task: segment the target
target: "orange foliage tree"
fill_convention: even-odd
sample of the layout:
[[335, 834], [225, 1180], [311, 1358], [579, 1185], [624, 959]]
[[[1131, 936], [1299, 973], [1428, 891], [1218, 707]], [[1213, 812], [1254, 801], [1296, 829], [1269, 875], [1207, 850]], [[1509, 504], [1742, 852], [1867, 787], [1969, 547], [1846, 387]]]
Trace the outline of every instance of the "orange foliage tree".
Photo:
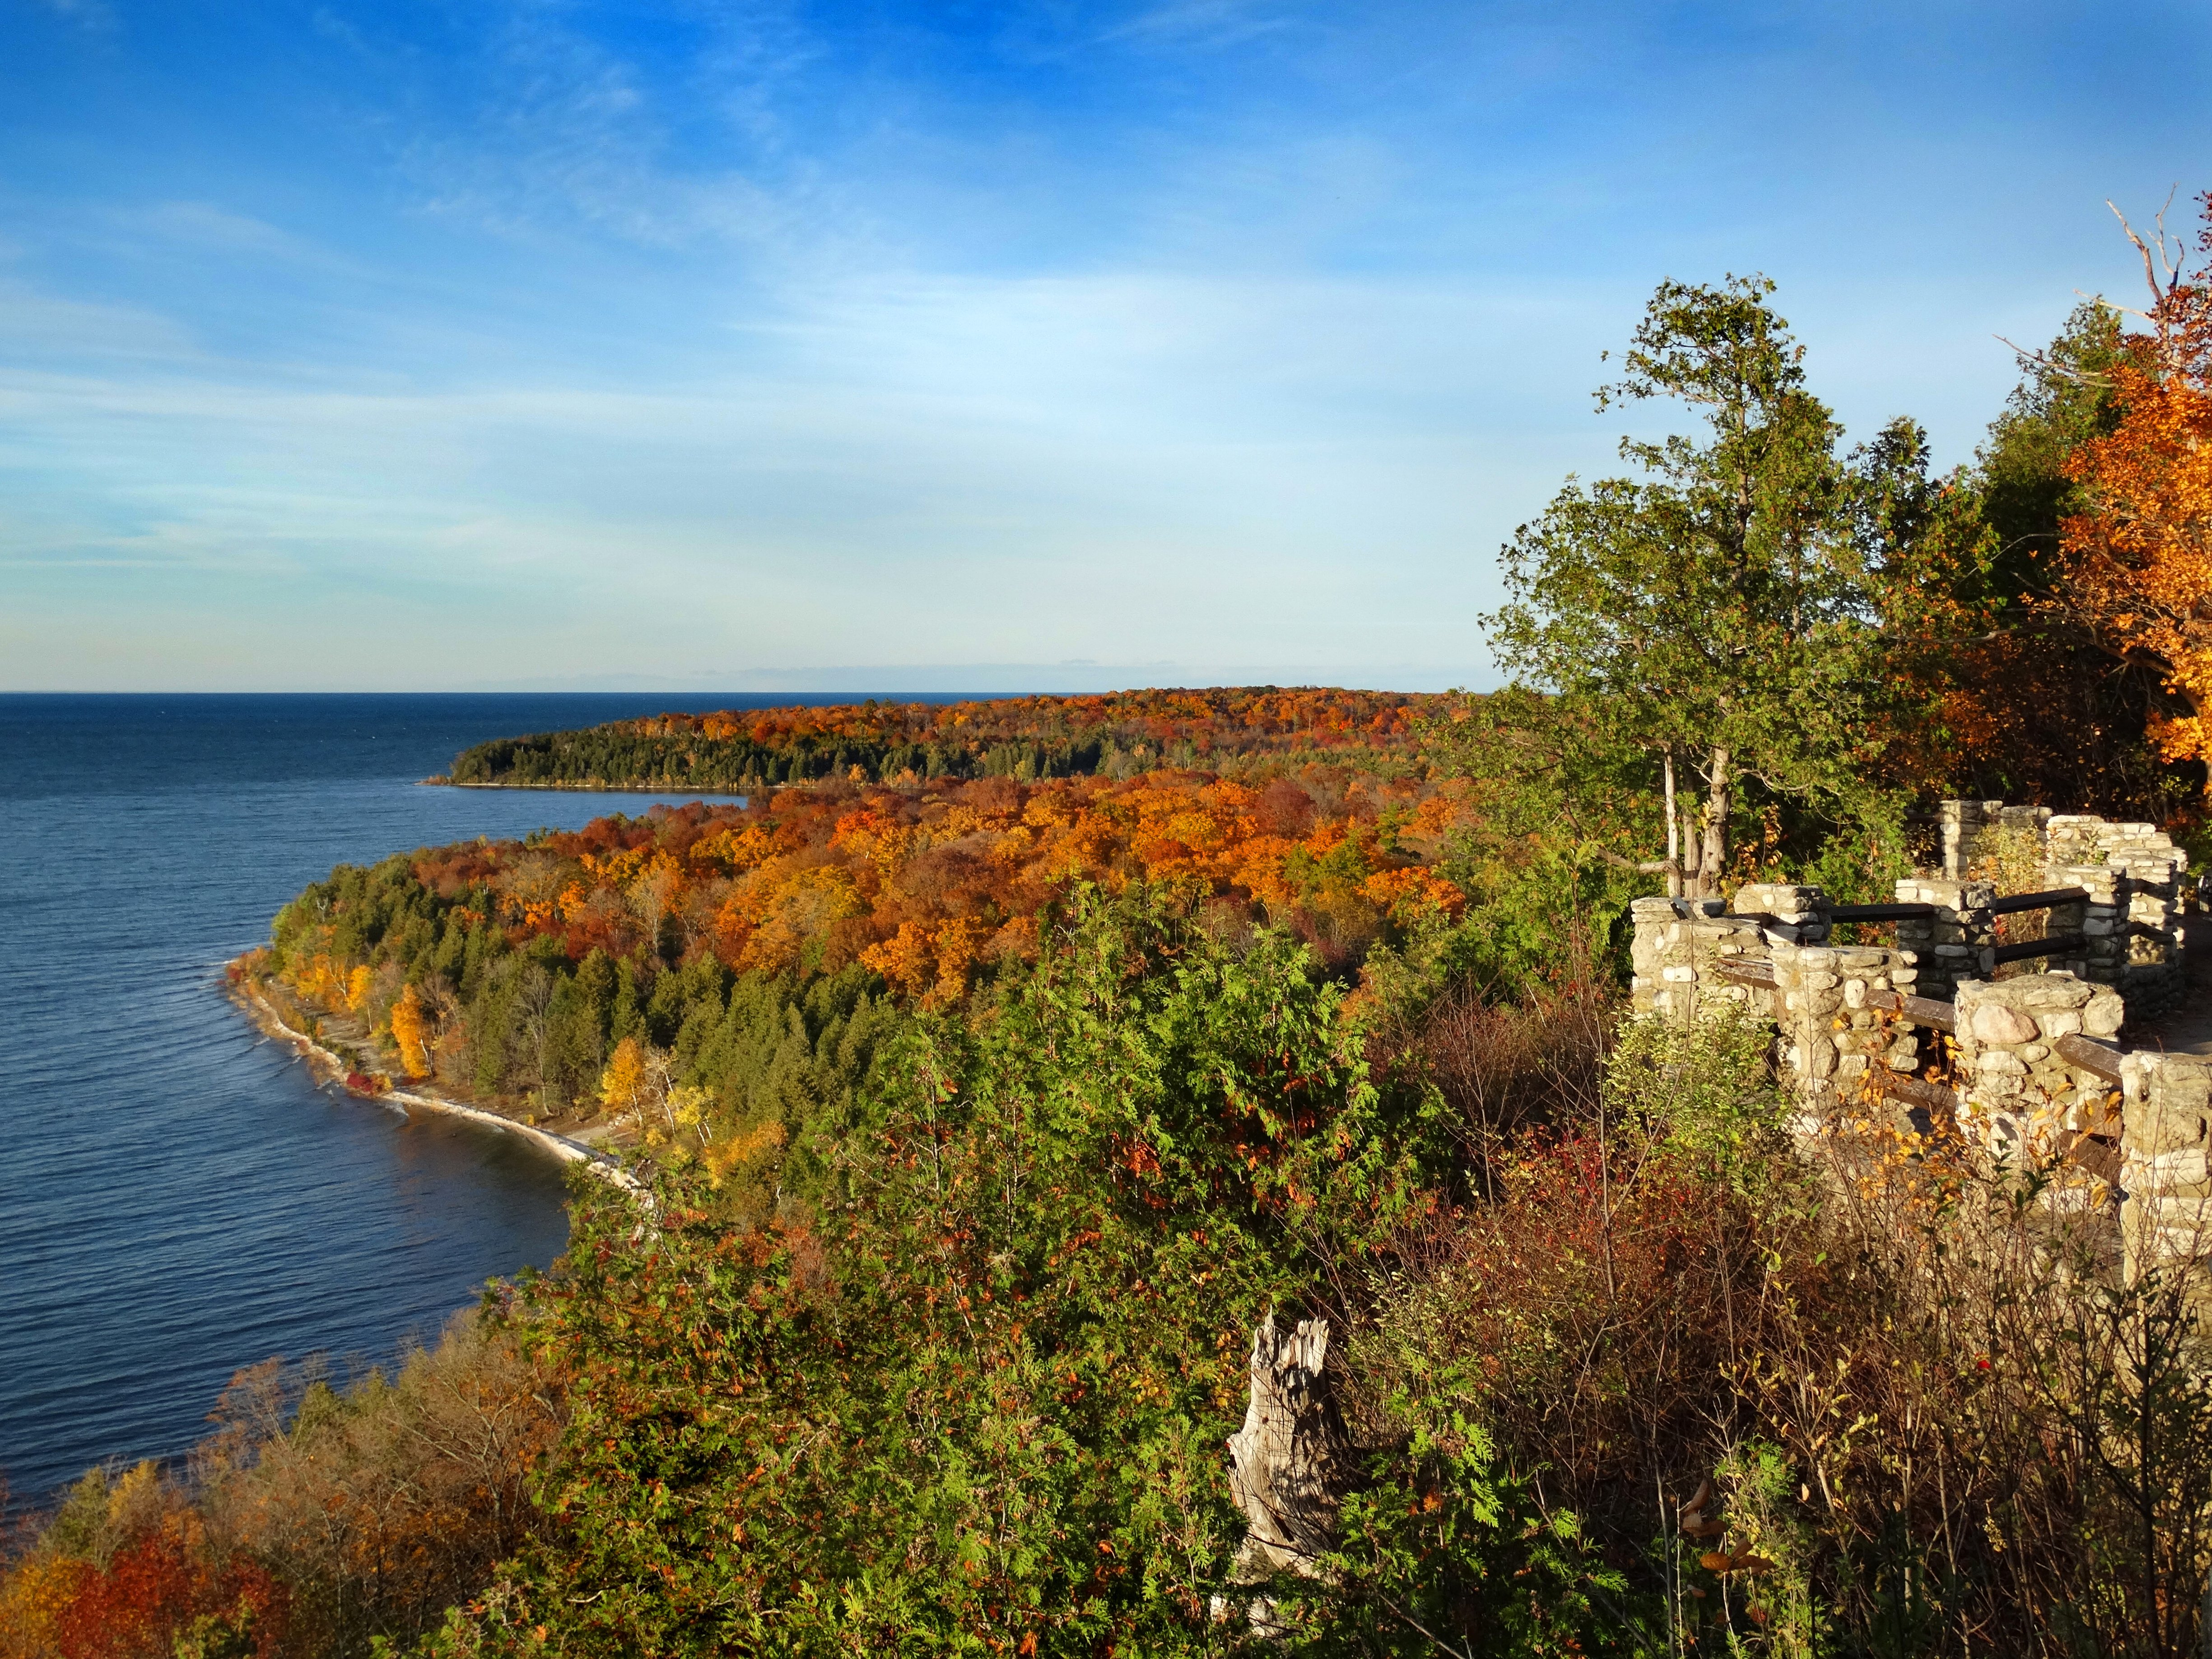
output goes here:
[[2205, 721], [2212, 700], [2212, 194], [2207, 194], [2197, 270], [2187, 270], [2180, 246], [2170, 243], [2161, 220], [2153, 240], [2126, 228], [2140, 254], [2151, 295], [2145, 332], [2133, 336], [2108, 375], [2122, 413], [2116, 430], [2083, 443], [2069, 459], [2068, 473], [2083, 486], [2088, 505], [2062, 525], [2063, 603], [2124, 658], [2152, 664], [2186, 712], [2154, 717], [2151, 733], [2167, 760], [2212, 760], [2212, 733]]
[[463, 926], [496, 917], [509, 949], [550, 938], [574, 961], [597, 948], [615, 957], [681, 960], [710, 952], [734, 972], [787, 973], [865, 963], [906, 997], [939, 1006], [961, 999], [989, 963], [1035, 955], [1036, 915], [1085, 880], [1117, 890], [1133, 880], [1262, 913], [1301, 932], [1328, 957], [1340, 960], [1389, 932], [1463, 910], [1467, 896], [1436, 866], [1452, 833], [1467, 822], [1466, 797], [1459, 787], [1358, 775], [1251, 786], [1200, 772], [1157, 772], [1130, 779], [989, 780], [913, 789], [845, 786], [779, 791], [743, 807], [698, 805], [546, 836], [535, 844], [469, 843], [418, 857], [414, 874]]
[[[1192, 769], [1025, 781], [1003, 776], [887, 787], [848, 781], [763, 792], [744, 805], [695, 804], [514, 842], [476, 841], [333, 872], [278, 917], [266, 968], [313, 1011], [356, 1011], [389, 1036], [393, 1075], [428, 1076], [496, 1098], [528, 1097], [540, 1112], [585, 1103], [674, 1133], [681, 1113], [668, 1089], [691, 1076], [704, 1043], [729, 1065], [737, 1051], [696, 1027], [688, 1048], [676, 1040], [702, 997], [724, 995], [729, 978], [804, 989], [820, 976], [875, 975], [896, 1004], [948, 1010], [1037, 956], [1042, 928], [1085, 884], [1114, 894], [1143, 884], [1234, 933], [1271, 923], [1297, 934], [1332, 970], [1354, 969], [1374, 945], [1408, 939], [1464, 912], [1458, 837], [1473, 826], [1464, 782], [1316, 764], [1260, 782]], [[633, 1055], [640, 1087], [623, 1081], [620, 1044], [651, 1036]]]

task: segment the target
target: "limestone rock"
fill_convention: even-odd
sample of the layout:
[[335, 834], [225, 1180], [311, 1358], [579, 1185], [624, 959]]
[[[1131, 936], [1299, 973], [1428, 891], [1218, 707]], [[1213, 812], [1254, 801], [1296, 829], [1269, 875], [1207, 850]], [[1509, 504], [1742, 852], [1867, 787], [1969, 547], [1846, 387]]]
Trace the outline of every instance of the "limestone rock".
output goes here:
[[1994, 1046], [2011, 1046], [2032, 1042], [2040, 1034], [2034, 1020], [2018, 1010], [1999, 1004], [1985, 1002], [1975, 1011], [1972, 1019], [1973, 1034], [1979, 1042]]

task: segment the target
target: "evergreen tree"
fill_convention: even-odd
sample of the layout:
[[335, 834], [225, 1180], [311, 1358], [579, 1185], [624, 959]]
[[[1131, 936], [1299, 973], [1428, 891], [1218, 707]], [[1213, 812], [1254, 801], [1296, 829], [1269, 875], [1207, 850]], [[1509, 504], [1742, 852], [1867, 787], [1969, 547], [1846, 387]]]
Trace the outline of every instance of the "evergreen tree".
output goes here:
[[1518, 775], [1525, 803], [1571, 824], [1612, 861], [1668, 875], [1671, 891], [1711, 893], [1729, 862], [1734, 827], [1750, 795], [1832, 804], [1855, 797], [1893, 691], [1882, 672], [1866, 506], [1875, 495], [1892, 499], [1923, 464], [1917, 429], [1900, 422], [1864, 453], [1840, 453], [1841, 428], [1804, 385], [1802, 349], [1767, 302], [1773, 284], [1754, 276], [1711, 287], [1665, 283], [1656, 294], [1626, 356], [1623, 379], [1597, 392], [1599, 408], [1662, 398], [1687, 407], [1701, 429], [1652, 441], [1625, 438], [1620, 452], [1638, 475], [1568, 485], [1502, 551], [1510, 602], [1484, 619], [1496, 658], [1512, 677], [1509, 688], [1449, 731], [1462, 767], [1494, 777]]

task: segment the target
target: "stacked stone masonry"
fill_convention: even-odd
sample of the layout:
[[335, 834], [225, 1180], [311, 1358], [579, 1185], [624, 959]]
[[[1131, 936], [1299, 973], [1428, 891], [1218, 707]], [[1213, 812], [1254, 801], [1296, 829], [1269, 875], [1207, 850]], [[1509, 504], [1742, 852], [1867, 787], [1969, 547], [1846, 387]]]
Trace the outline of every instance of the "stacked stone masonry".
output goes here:
[[1939, 916], [1936, 938], [1901, 925], [1899, 947], [1936, 955], [1923, 979], [1930, 985], [1954, 984], [1962, 977], [1988, 978], [1990, 964], [1974, 960], [1996, 942], [1995, 918], [1974, 914], [1983, 884], [1970, 879], [1987, 860], [2002, 854], [2039, 872], [2033, 879], [2039, 889], [2082, 888], [2089, 899], [2049, 914], [2049, 934], [2081, 933], [2087, 945], [2071, 959], [2046, 959], [2044, 965], [2120, 989], [2134, 1019], [2151, 1018], [2176, 1005], [2185, 993], [2180, 927], [2190, 898], [2182, 878], [2188, 857], [2165, 832], [2147, 823], [2116, 822], [2087, 815], [2057, 815], [2044, 808], [2008, 806], [2001, 802], [1946, 801], [1938, 809], [1942, 869], [1898, 884], [1899, 902], [1932, 902], [1958, 913], [1957, 921]]
[[2212, 1153], [2212, 1057], [2142, 1052], [2127, 1054], [2122, 1062], [2124, 1101], [2119, 1182], [2123, 1195], [2121, 1222], [2126, 1258], [2131, 1268], [2147, 1263], [2203, 1260], [2212, 1254], [2212, 1170], [2208, 1170], [2208, 1153]]
[[[2124, 1055], [2122, 1085], [2067, 1061], [2054, 1045], [2070, 1035], [2110, 1042], [2128, 1022], [2164, 1012], [2184, 992], [2181, 921], [2190, 897], [2181, 881], [2186, 856], [2154, 827], [1988, 802], [1945, 802], [1939, 817], [1943, 866], [1898, 883], [1898, 902], [1933, 907], [1929, 918], [1899, 921], [1897, 948], [1830, 945], [1832, 907], [1816, 888], [1764, 884], [1743, 886], [1729, 907], [1717, 900], [1643, 899], [1634, 904], [1632, 1004], [1639, 1012], [1685, 1019], [1722, 1002], [1746, 1006], [1774, 1021], [1777, 1065], [1802, 1101], [1808, 1130], [1845, 1105], [1878, 1099], [1868, 1073], [1876, 1066], [1911, 1074], [1928, 1055], [1928, 1036], [1891, 1002], [1912, 996], [1953, 1003], [1960, 1127], [1994, 1150], [2026, 1155], [2095, 1145], [2113, 1148], [2122, 1241], [2130, 1270], [2154, 1261], [2199, 1260], [2212, 1240], [2212, 1057], [2145, 1053]], [[2028, 958], [2008, 978], [1993, 976], [2002, 928], [1990, 907], [1999, 894], [1976, 866], [2000, 846], [2016, 888], [2026, 873], [2039, 890], [2080, 888], [2087, 897], [2051, 908], [2043, 937], [2079, 934], [2086, 943], [2063, 958]]]

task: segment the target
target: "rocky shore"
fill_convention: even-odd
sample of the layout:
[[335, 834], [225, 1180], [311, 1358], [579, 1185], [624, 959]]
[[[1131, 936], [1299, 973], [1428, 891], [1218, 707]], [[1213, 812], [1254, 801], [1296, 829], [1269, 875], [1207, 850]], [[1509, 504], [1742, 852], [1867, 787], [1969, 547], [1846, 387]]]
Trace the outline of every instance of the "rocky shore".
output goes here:
[[321, 1082], [354, 1088], [354, 1091], [408, 1111], [424, 1110], [466, 1119], [521, 1138], [566, 1164], [580, 1164], [587, 1172], [642, 1200], [647, 1194], [641, 1184], [605, 1152], [587, 1143], [417, 1087], [362, 1089], [355, 1085], [366, 1077], [381, 1078], [381, 1073], [368, 1073], [362, 1056], [345, 1054], [290, 1025], [269, 998], [258, 979], [235, 963], [228, 981], [232, 997], [257, 1027], [273, 1040], [285, 1043]]

